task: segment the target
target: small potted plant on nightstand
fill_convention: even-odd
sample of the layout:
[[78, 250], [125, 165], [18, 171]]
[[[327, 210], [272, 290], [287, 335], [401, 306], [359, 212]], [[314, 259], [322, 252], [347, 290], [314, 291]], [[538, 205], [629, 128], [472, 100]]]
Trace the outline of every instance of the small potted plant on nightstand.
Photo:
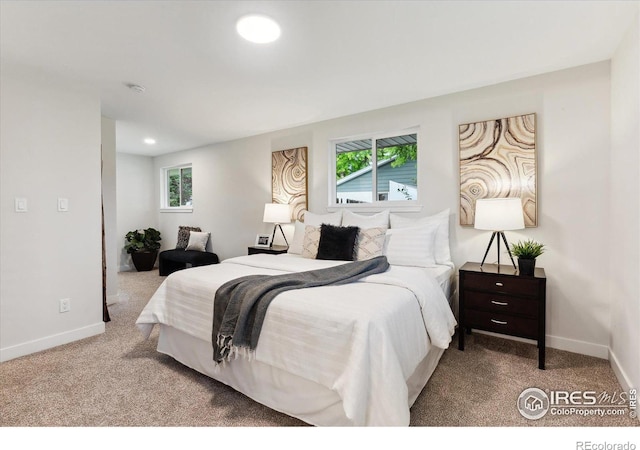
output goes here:
[[521, 241], [511, 246], [511, 253], [518, 258], [519, 271], [520, 275], [532, 276], [534, 274], [536, 258], [545, 252], [544, 245], [533, 240], [527, 240], [525, 241]]
[[144, 230], [137, 230], [131, 231], [126, 234], [126, 244], [124, 248], [128, 254], [130, 254], [134, 265], [137, 271], [149, 271], [153, 269], [157, 256], [159, 248], [160, 250], [161, 233], [157, 230], [153, 228], [148, 228]]

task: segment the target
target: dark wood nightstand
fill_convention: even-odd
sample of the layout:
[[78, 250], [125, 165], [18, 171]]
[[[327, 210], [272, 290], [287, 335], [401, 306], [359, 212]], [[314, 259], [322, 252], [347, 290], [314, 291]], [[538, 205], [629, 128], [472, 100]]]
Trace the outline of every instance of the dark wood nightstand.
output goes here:
[[483, 264], [467, 262], [459, 270], [459, 350], [464, 350], [465, 333], [470, 334], [472, 328], [503, 334], [536, 340], [539, 353], [539, 368], [544, 370], [545, 360], [545, 325], [546, 303], [546, 277], [544, 269], [536, 268], [533, 276], [520, 276], [517, 269], [507, 265]]
[[274, 255], [286, 253], [289, 247], [285, 246], [277, 246], [267, 247], [249, 246], [248, 249], [248, 255], [263, 253], [264, 254], [274, 254]]

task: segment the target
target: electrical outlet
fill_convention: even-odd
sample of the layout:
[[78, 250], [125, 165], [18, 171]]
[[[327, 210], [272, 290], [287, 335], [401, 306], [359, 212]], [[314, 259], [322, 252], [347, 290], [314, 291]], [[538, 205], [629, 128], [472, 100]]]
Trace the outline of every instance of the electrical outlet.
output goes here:
[[71, 307], [71, 299], [67, 298], [59, 300], [59, 312], [62, 313], [70, 311]]

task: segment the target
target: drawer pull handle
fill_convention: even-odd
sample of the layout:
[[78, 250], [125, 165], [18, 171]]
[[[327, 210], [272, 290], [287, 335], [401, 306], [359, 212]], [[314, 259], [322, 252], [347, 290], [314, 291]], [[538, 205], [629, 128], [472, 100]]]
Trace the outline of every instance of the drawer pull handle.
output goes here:
[[501, 302], [493, 300], [491, 300], [491, 303], [497, 305], [504, 306], [508, 306], [508, 302]]
[[500, 321], [493, 319], [491, 319], [491, 322], [496, 323], [494, 324], [507, 325], [507, 322], [505, 321]]
[[502, 287], [503, 285], [504, 284], [500, 282], [496, 282], [495, 285], [498, 286]]

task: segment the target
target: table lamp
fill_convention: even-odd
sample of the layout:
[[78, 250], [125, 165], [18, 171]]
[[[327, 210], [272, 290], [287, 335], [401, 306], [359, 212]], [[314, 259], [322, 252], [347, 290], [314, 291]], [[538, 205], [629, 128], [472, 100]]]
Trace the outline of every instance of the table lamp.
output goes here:
[[291, 208], [289, 204], [267, 203], [264, 209], [263, 222], [276, 224], [274, 226], [270, 247], [273, 247], [273, 241], [275, 237], [276, 229], [279, 228], [288, 247], [288, 242], [281, 226], [282, 223], [291, 223]]
[[481, 266], [483, 265], [492, 244], [495, 238], [497, 244], [498, 260], [498, 267], [500, 264], [500, 239], [502, 239], [507, 249], [513, 265], [516, 268], [509, 246], [504, 233], [505, 230], [516, 230], [525, 228], [521, 198], [492, 198], [490, 199], [482, 199], [476, 200], [474, 228], [481, 230], [489, 230], [493, 232], [482, 261]]

